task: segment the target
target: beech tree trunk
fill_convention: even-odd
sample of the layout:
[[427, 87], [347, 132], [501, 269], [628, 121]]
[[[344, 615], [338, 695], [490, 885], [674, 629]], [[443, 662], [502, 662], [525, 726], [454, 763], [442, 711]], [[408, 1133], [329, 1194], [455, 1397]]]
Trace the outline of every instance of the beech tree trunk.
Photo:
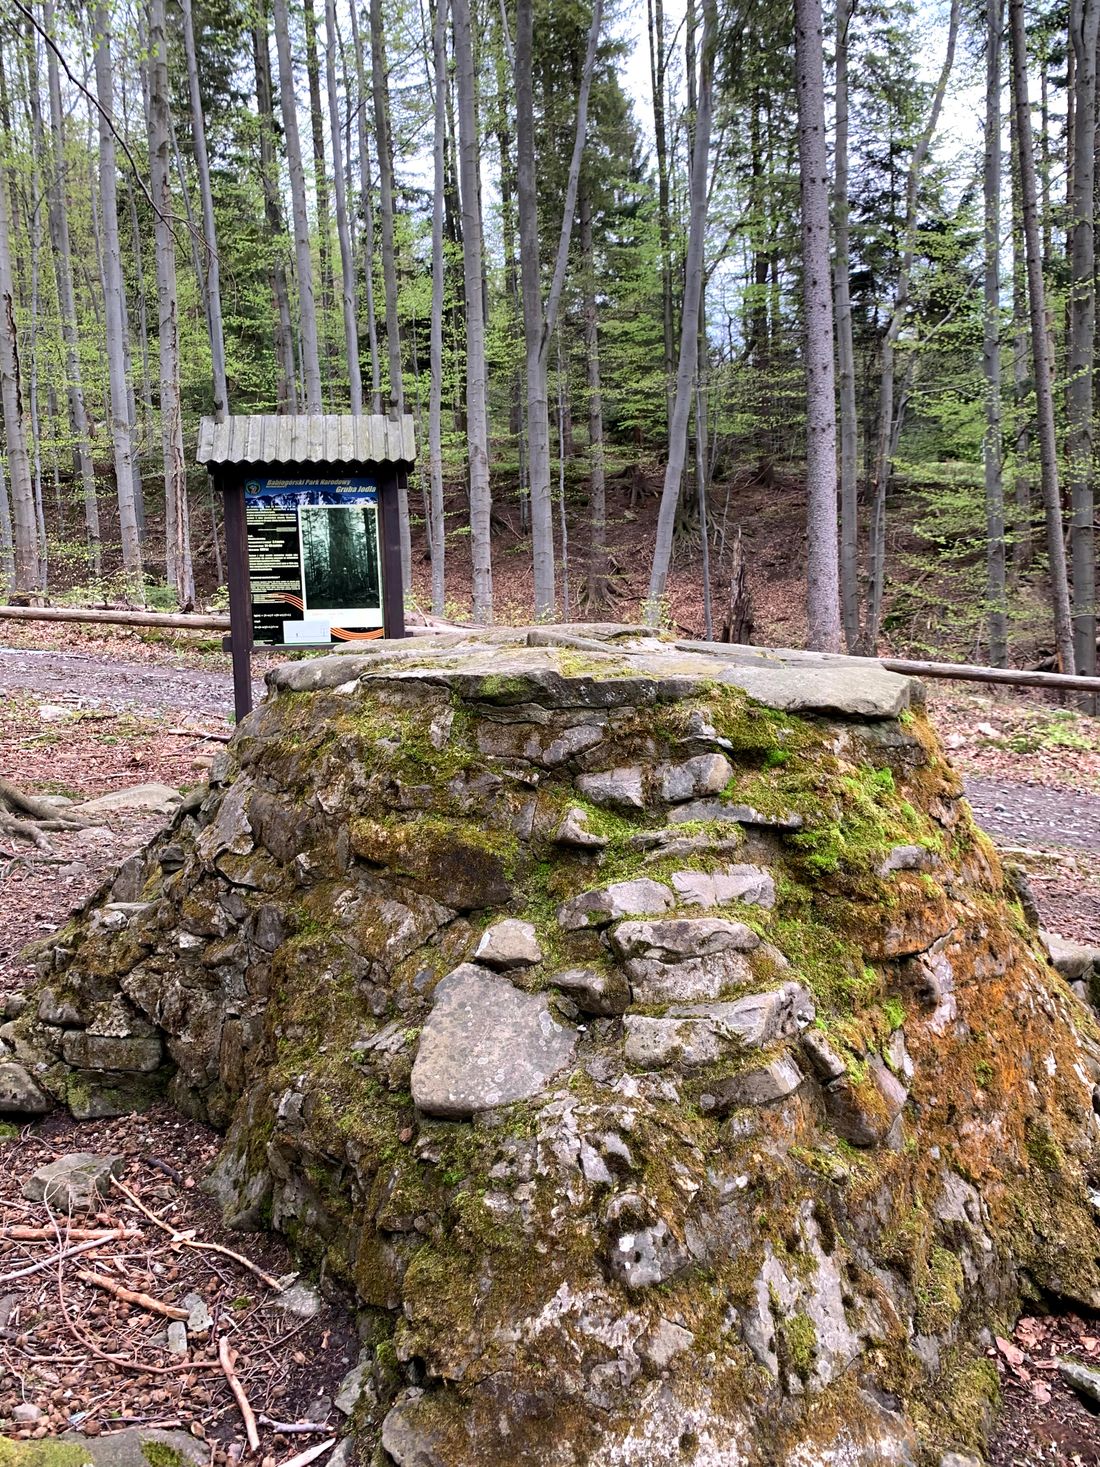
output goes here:
[[313, 0], [302, 0], [307, 81], [310, 103], [310, 127], [312, 147], [314, 188], [316, 202], [319, 297], [320, 301], [318, 314], [319, 350], [324, 362], [323, 379], [331, 394], [334, 364], [330, 329], [329, 314], [334, 297], [334, 274], [331, 256], [331, 237], [328, 181], [320, 85], [320, 73], [317, 44], [317, 25]]
[[16, 315], [16, 301], [11, 252], [10, 183], [4, 160], [0, 154], [0, 390], [11, 491], [14, 551], [13, 560], [13, 589], [18, 595], [35, 596], [42, 592], [44, 585], [34, 504], [34, 494], [23, 407]]
[[358, 17], [358, 5], [354, 2], [349, 8], [359, 96], [356, 110], [358, 134], [361, 208], [363, 217], [363, 267], [368, 338], [370, 358], [372, 411], [378, 413], [382, 411], [380, 366], [374, 286], [374, 210], [367, 117], [367, 85], [363, 42]]
[[170, 123], [164, 0], [149, 0], [150, 81], [149, 146], [151, 192], [155, 207], [154, 230], [158, 299], [160, 382], [160, 421], [163, 451], [166, 530], [166, 560], [168, 584], [175, 590], [181, 608], [187, 610], [194, 602], [194, 593], [186, 467], [184, 457], [180, 376], [180, 352], [175, 250], [171, 221], [173, 206], [170, 178]]
[[1071, 542], [1075, 670], [1086, 677], [1096, 672], [1096, 576], [1093, 519], [1093, 386], [1096, 306], [1094, 214], [1097, 78], [1097, 46], [1100, 33], [1100, 0], [1071, 0], [1069, 28], [1075, 62], [1070, 193], [1071, 219], [1071, 281], [1067, 343], [1067, 474], [1072, 505]]
[[[101, 572], [101, 532], [88, 422], [80, 360], [67, 193], [65, 184], [64, 127], [58, 60], [53, 48], [46, 46], [52, 158], [52, 175], [49, 191], [49, 217], [62, 340], [64, 348], [69, 421], [74, 443], [74, 459], [82, 487], [86, 527], [93, 573], [97, 578]], [[44, 0], [43, 26], [52, 37], [54, 27], [54, 0]]]
[[275, 137], [266, 5], [260, 0], [252, 24], [252, 35], [256, 98], [259, 123], [260, 172], [265, 204], [265, 231], [271, 252], [269, 277], [275, 308], [275, 344], [278, 373], [277, 399], [279, 412], [289, 413], [295, 410], [297, 396], [294, 339], [284, 252], [286, 238], [275, 157]]
[[848, 98], [848, 67], [849, 33], [856, 0], [841, 0], [837, 7], [834, 215], [834, 287], [836, 319], [840, 460], [839, 464], [840, 531], [839, 568], [842, 621], [846, 648], [851, 654], [858, 651], [860, 639], [856, 373], [850, 287], [848, 170], [849, 103]]
[[[372, 64], [372, 85], [378, 165], [382, 253], [390, 392], [399, 413], [404, 413], [404, 394], [398, 304], [398, 288], [394, 232], [393, 155], [390, 125], [388, 83], [382, 0], [369, 0]], [[407, 497], [403, 479], [399, 479], [399, 517], [403, 583], [407, 590], [411, 583], [411, 538]]]
[[608, 559], [606, 529], [606, 496], [603, 417], [598, 314], [596, 298], [596, 275], [590, 190], [582, 178], [579, 208], [585, 353], [588, 399], [589, 472], [590, 476], [589, 517], [590, 534], [587, 573], [586, 598], [590, 607], [599, 608], [606, 604], [608, 597]]
[[795, 0], [795, 42], [801, 206], [802, 276], [807, 394], [807, 629], [810, 648], [832, 652], [841, 650], [837, 524], [836, 416], [833, 341], [833, 307], [829, 275], [829, 207], [825, 133], [824, 42], [820, 0]]
[[1003, 0], [986, 0], [986, 102], [984, 172], [984, 280], [983, 365], [986, 395], [986, 428], [983, 446], [986, 519], [987, 589], [990, 663], [997, 668], [1008, 665], [1006, 590], [1006, 562], [1003, 475], [1000, 330], [1001, 316], [1000, 287], [1001, 104], [1001, 47], [1003, 23]]
[[488, 455], [487, 382], [484, 306], [482, 288], [483, 257], [474, 57], [469, 0], [452, 0], [459, 135], [459, 161], [466, 312], [466, 397], [473, 596], [472, 615], [474, 622], [491, 623], [493, 616], [493, 597], [490, 532], [491, 502]]
[[555, 266], [549, 294], [543, 306], [540, 269], [533, 84], [533, 0], [518, 0], [514, 66], [517, 115], [517, 185], [527, 388], [527, 438], [531, 511], [535, 614], [537, 619], [553, 618], [557, 609], [550, 461], [547, 374], [550, 346], [554, 333], [568, 258], [587, 123], [588, 102], [602, 17], [602, 0], [594, 0], [578, 100], [573, 151], [568, 175]]
[[335, 205], [342, 274], [342, 306], [348, 373], [350, 412], [358, 417], [362, 412], [362, 384], [359, 357], [355, 270], [348, 217], [343, 161], [339, 107], [336, 79], [336, 57], [338, 42], [334, 0], [325, 0], [326, 42], [326, 75], [333, 160]]
[[430, 333], [429, 456], [431, 537], [432, 611], [434, 616], [443, 617], [445, 605], [445, 525], [443, 491], [442, 428], [444, 272], [444, 196], [445, 182], [447, 58], [447, 0], [436, 0], [433, 40], [434, 118], [433, 153], [432, 282]]
[[698, 352], [698, 328], [703, 279], [712, 107], [714, 55], [716, 42], [717, 16], [715, 0], [703, 0], [703, 29], [698, 61], [697, 105], [690, 177], [690, 213], [676, 385], [669, 439], [669, 452], [659, 511], [653, 562], [645, 613], [647, 623], [655, 627], [661, 619], [672, 553], [673, 535], [687, 449], [688, 429]]
[[1013, 85], [1019, 156], [1020, 190], [1026, 252], [1036, 411], [1040, 460], [1040, 484], [1046, 519], [1047, 541], [1056, 652], [1062, 673], [1073, 674], [1076, 668], [1060, 498], [1050, 358], [1037, 197], [1037, 184], [1028, 90], [1026, 26], [1023, 0], [1009, 0]]
[[204, 291], [210, 339], [214, 396], [213, 412], [216, 421], [222, 421], [228, 413], [228, 401], [218, 248], [206, 137], [205, 121], [199, 82], [191, 0], [180, 0], [183, 20], [183, 34], [188, 81], [193, 143], [199, 187], [204, 240], [205, 261], [201, 282]]
[[1012, 178], [1013, 312], [1013, 361], [1014, 407], [1016, 413], [1014, 488], [1013, 572], [1017, 580], [1029, 570], [1033, 561], [1030, 405], [1031, 389], [1027, 289], [1027, 272], [1019, 182], [1019, 152], [1015, 108], [1009, 105]]
[[302, 376], [305, 394], [305, 406], [308, 413], [323, 412], [316, 308], [309, 224], [291, 51], [287, 0], [272, 0], [279, 73], [279, 89], [291, 195], [298, 293]]
[[99, 145], [99, 189], [103, 250], [104, 301], [113, 450], [123, 563], [137, 586], [141, 583], [142, 559], [136, 503], [133, 440], [134, 425], [128, 388], [125, 353], [126, 325], [118, 228], [115, 145], [108, 119], [114, 117], [112, 56], [107, 4], [97, 2], [93, 14]]
[[651, 82], [658, 178], [658, 224], [660, 245], [666, 420], [671, 425], [674, 361], [674, 325], [668, 148], [665, 113], [667, 63], [664, 32], [664, 14], [662, 0], [648, 0], [647, 9]]

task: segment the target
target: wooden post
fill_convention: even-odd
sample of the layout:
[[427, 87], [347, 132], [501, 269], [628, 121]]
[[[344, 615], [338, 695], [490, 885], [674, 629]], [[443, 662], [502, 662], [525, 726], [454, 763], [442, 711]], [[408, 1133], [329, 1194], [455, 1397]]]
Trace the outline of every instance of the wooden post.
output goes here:
[[239, 471], [230, 477], [218, 476], [223, 494], [223, 505], [230, 607], [230, 645], [232, 658], [235, 715], [238, 725], [252, 709], [251, 651], [253, 635], [246, 518], [243, 481]]
[[398, 499], [398, 484], [407, 484], [407, 469], [404, 464], [387, 465], [378, 478], [379, 525], [381, 542], [382, 572], [383, 629], [386, 639], [405, 637], [404, 602]]

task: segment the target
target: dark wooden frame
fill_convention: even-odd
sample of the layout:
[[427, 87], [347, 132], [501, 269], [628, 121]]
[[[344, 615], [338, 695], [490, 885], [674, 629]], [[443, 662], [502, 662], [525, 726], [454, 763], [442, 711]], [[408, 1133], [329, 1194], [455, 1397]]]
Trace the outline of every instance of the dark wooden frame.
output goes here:
[[388, 639], [405, 637], [404, 606], [398, 504], [398, 486], [407, 487], [407, 463], [284, 464], [208, 464], [215, 488], [222, 492], [229, 592], [230, 632], [227, 642], [232, 658], [235, 715], [238, 723], [252, 710], [251, 654], [254, 649], [244, 487], [247, 481], [259, 477], [316, 479], [370, 476], [377, 482], [382, 586], [383, 636]]

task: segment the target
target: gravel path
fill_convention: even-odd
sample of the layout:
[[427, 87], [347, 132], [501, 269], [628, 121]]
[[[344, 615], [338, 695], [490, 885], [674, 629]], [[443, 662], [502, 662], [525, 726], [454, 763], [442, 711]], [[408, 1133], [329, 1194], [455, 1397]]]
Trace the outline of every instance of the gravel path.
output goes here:
[[[0, 647], [0, 692], [20, 690], [70, 702], [77, 698], [83, 706], [142, 710], [217, 722], [227, 721], [232, 709], [232, 689], [228, 664], [225, 673], [151, 663], [129, 663], [98, 656]], [[1100, 853], [1100, 795], [1042, 787], [1016, 781], [971, 777], [967, 779], [967, 793], [980, 823], [1000, 845], [1077, 850]], [[253, 683], [257, 700], [263, 693], [263, 683]]]
[[1033, 848], [1069, 849], [1100, 853], [1100, 795], [1006, 780], [994, 780], [971, 776], [966, 779], [966, 792], [978, 821], [999, 845]]
[[[77, 698], [83, 706], [171, 713], [220, 722], [226, 721], [233, 708], [232, 686], [228, 663], [225, 674], [193, 668], [179, 668], [152, 663], [129, 663], [96, 656], [0, 647], [0, 692], [25, 691], [70, 702]], [[263, 683], [254, 682], [254, 698], [262, 697]]]

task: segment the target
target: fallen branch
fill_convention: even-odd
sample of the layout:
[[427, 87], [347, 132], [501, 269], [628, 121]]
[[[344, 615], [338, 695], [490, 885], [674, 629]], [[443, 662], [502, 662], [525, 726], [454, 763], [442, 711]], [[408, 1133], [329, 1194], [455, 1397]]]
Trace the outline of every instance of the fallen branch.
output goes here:
[[4, 1285], [32, 1274], [75, 1255], [83, 1253], [100, 1246], [107, 1242], [118, 1240], [131, 1235], [124, 1229], [116, 1229], [101, 1236], [86, 1240], [71, 1247], [49, 1255], [22, 1269], [0, 1276], [0, 1285]]
[[224, 732], [206, 731], [181, 728], [171, 728], [160, 730], [160, 732], [167, 735], [185, 737], [201, 740], [222, 742], [229, 743], [234, 735], [230, 732]]
[[155, 1313], [172, 1320], [188, 1320], [189, 1310], [167, 1304], [145, 1293], [131, 1290], [109, 1278], [87, 1270], [78, 1270], [77, 1275], [80, 1279], [111, 1294], [124, 1302], [134, 1304], [150, 1312]]
[[337, 1438], [333, 1437], [311, 1447], [285, 1460], [279, 1467], [307, 1467], [311, 1463], [335, 1446]]
[[252, 1452], [258, 1451], [260, 1442], [256, 1419], [243, 1388], [233, 1368], [235, 1352], [231, 1352], [227, 1336], [221, 1335], [218, 1345], [218, 1359], [224, 1374], [236, 1401], [245, 1425], [249, 1447]]
[[[70, 1228], [66, 1230], [65, 1241], [89, 1241], [93, 1239], [101, 1241], [127, 1241], [141, 1236], [141, 1229], [129, 1229], [121, 1228]], [[16, 1224], [0, 1228], [0, 1241], [23, 1241], [54, 1240], [58, 1237], [56, 1228]]]
[[262, 1413], [258, 1419], [260, 1424], [268, 1427], [277, 1434], [324, 1434], [330, 1430], [327, 1424], [306, 1421], [289, 1423], [276, 1420]]
[[186, 1246], [201, 1251], [215, 1252], [231, 1259], [251, 1272], [276, 1293], [283, 1293], [283, 1287], [278, 1281], [246, 1257], [222, 1245], [196, 1239], [191, 1232], [181, 1232], [146, 1207], [136, 1195], [118, 1177], [111, 1177], [111, 1184], [124, 1195], [154, 1224], [169, 1235], [174, 1246]]

